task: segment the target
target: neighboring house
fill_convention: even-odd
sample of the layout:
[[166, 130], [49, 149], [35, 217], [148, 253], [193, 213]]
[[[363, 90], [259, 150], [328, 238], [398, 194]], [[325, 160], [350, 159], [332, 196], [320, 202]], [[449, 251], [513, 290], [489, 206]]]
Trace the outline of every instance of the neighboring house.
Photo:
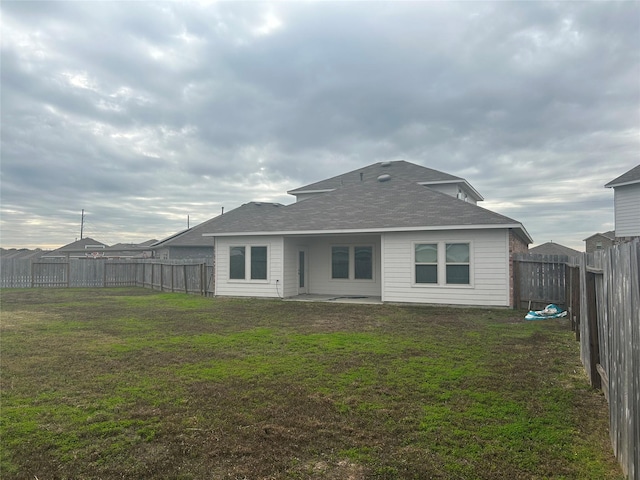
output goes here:
[[355, 171], [290, 191], [299, 201], [287, 206], [261, 202], [252, 202], [212, 220], [206, 237], [215, 238], [215, 294], [221, 296], [290, 297], [306, 294], [380, 297], [382, 301], [465, 305], [510, 306], [512, 294], [511, 254], [526, 251], [532, 239], [520, 222], [477, 206], [482, 196], [464, 179], [406, 162], [405, 161], [377, 163]]
[[86, 237], [44, 254], [41, 258], [46, 259], [94, 258], [103, 256], [107, 245], [88, 237]]
[[610, 231], [602, 233], [597, 233], [585, 239], [585, 251], [588, 253], [592, 253], [598, 250], [609, 248], [615, 244], [615, 231]]
[[566, 256], [571, 257], [576, 257], [582, 253], [567, 246], [552, 242], [547, 242], [545, 243], [529, 249], [529, 253], [533, 254], [550, 255]]
[[5, 259], [18, 259], [20, 260], [25, 259], [36, 260], [48, 252], [40, 249], [39, 248], [34, 250], [26, 249], [14, 249], [16, 248], [8, 249], [0, 248], [0, 258]]
[[150, 258], [153, 256], [153, 252], [150, 246], [158, 241], [154, 239], [137, 244], [127, 243], [120, 243], [104, 248], [104, 257], [111, 259], [129, 259], [127, 258], [140, 259]]
[[110, 246], [90, 238], [84, 238], [44, 254], [41, 258], [46, 259], [114, 259], [137, 258], [150, 258], [152, 254], [150, 246], [158, 240], [150, 240], [139, 244], [121, 243]]
[[605, 185], [605, 187], [614, 189], [614, 208], [615, 232], [616, 242], [626, 241], [640, 237], [640, 164]]

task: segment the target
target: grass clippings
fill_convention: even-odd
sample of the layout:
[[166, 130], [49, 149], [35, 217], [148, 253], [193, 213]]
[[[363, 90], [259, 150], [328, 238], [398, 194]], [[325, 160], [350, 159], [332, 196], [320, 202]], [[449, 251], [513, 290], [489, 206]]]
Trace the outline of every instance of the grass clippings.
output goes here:
[[608, 440], [608, 410], [603, 395], [589, 387], [579, 360], [579, 347], [566, 321], [524, 322], [519, 311], [383, 305], [354, 305], [263, 300], [215, 299], [137, 289], [28, 289], [2, 291], [1, 346], [0, 476], [4, 479], [157, 478], [196, 479], [622, 479]]

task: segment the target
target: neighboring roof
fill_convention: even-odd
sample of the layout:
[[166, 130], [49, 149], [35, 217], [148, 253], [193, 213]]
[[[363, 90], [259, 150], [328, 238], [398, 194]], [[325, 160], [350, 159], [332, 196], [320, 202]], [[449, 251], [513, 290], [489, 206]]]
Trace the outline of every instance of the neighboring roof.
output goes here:
[[616, 178], [605, 185], [606, 188], [616, 187], [638, 183], [640, 183], [640, 165], [637, 166]]
[[81, 239], [54, 250], [48, 253], [60, 252], [64, 252], [81, 251], [87, 250], [87, 246], [96, 246], [107, 247], [107, 245], [101, 242], [95, 240], [89, 237]]
[[587, 238], [583, 240], [586, 241], [598, 236], [602, 236], [607, 238], [611, 240], [615, 240], [615, 231], [612, 230], [607, 232], [594, 234]]
[[121, 243], [115, 244], [106, 248], [106, 250], [139, 250], [143, 249], [158, 241], [154, 239], [153, 240], [149, 240], [142, 243], [132, 244], [134, 243]]
[[49, 252], [39, 249], [31, 250], [26, 248], [20, 249], [14, 249], [16, 248], [8, 249], [0, 248], [0, 257], [3, 259], [36, 259]]
[[370, 182], [375, 182], [380, 175], [387, 174], [394, 176], [392, 177], [427, 185], [455, 183], [464, 184], [477, 200], [485, 199], [463, 178], [401, 160], [397, 161], [380, 162], [327, 179], [288, 191], [287, 193], [294, 195], [306, 193], [319, 193], [331, 191], [340, 188]]
[[547, 242], [530, 249], [529, 248], [529, 253], [547, 255], [557, 255], [576, 256], [580, 254], [581, 252], [557, 243], [551, 242]]
[[255, 203], [245, 205], [243, 215], [226, 215], [218, 217], [210, 236], [239, 234], [280, 233], [334, 233], [419, 230], [461, 228], [517, 228], [525, 240], [531, 244], [532, 239], [521, 224], [515, 220], [416, 183], [415, 179], [408, 180], [392, 175], [388, 181], [359, 182], [285, 206]]

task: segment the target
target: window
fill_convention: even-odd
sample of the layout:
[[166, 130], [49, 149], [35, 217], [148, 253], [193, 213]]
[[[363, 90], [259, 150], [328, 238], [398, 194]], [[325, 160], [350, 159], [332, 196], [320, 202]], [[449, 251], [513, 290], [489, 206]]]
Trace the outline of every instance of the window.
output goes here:
[[249, 271], [251, 280], [267, 280], [268, 274], [268, 251], [267, 246], [230, 246], [229, 271], [229, 278], [232, 280], [243, 280], [247, 279], [247, 268]]
[[373, 280], [374, 276], [374, 270], [373, 266], [374, 258], [374, 247], [370, 245], [366, 246], [331, 246], [331, 279], [356, 280]]
[[437, 284], [438, 282], [437, 274], [438, 266], [438, 244], [415, 244], [415, 283], [420, 283]]
[[267, 246], [251, 246], [251, 280], [267, 280]]
[[229, 279], [245, 279], [245, 246], [234, 246], [230, 248], [230, 272]]
[[453, 243], [451, 244], [446, 244], [446, 284], [470, 284], [470, 249], [468, 243]]
[[334, 246], [332, 249], [332, 279], [349, 279], [349, 247], [338, 246]]
[[354, 247], [354, 257], [355, 265], [354, 263], [355, 279], [372, 279], [373, 277], [372, 264], [373, 248], [369, 246], [365, 246], [363, 247]]

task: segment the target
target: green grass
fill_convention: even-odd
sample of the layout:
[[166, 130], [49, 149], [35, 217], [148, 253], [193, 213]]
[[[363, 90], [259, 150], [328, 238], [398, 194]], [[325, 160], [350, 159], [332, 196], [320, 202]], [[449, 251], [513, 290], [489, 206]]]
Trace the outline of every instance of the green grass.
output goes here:
[[381, 305], [373, 306], [207, 298], [139, 289], [34, 289], [2, 291], [1, 361], [0, 470], [1, 478], [71, 478], [425, 479], [623, 479], [612, 454], [608, 437], [608, 412], [603, 396], [589, 387], [579, 361], [579, 347], [565, 321], [523, 322], [524, 311]]

